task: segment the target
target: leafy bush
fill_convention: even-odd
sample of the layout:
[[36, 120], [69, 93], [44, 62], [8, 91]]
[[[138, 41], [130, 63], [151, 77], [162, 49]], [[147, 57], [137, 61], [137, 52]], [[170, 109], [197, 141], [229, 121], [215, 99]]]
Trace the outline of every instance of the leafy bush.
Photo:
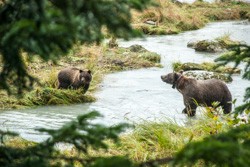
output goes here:
[[176, 156], [174, 162], [173, 160], [173, 165], [186, 166], [192, 166], [198, 162], [198, 160], [203, 160], [206, 166], [214, 165], [221, 166], [239, 166], [246, 167], [250, 165], [250, 158], [249, 160], [250, 152], [250, 124], [247, 125], [239, 126], [225, 133], [218, 134], [213, 136], [206, 137], [206, 138], [199, 142], [195, 142], [187, 144], [184, 149], [179, 152]]

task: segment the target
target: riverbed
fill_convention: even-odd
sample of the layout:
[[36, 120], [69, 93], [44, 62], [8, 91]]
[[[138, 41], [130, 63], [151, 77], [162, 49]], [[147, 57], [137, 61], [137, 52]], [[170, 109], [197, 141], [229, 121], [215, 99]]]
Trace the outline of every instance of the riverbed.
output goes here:
[[[111, 125], [122, 122], [137, 123], [144, 121], [162, 121], [171, 120], [180, 124], [189, 119], [181, 112], [184, 107], [181, 94], [175, 89], [161, 81], [160, 76], [167, 73], [172, 72], [171, 64], [176, 61], [185, 62], [191, 62], [200, 63], [206, 61], [213, 61], [220, 54], [196, 52], [192, 49], [187, 47], [187, 43], [191, 41], [207, 39], [214, 39], [226, 35], [230, 35], [230, 39], [244, 41], [250, 46], [250, 23], [246, 21], [228, 21], [224, 22], [219, 22], [211, 23], [199, 30], [191, 31], [175, 35], [153, 36], [125, 41], [119, 41], [119, 45], [123, 47], [128, 47], [134, 44], [140, 44], [148, 50], [155, 52], [161, 55], [163, 68], [154, 68], [126, 71], [107, 75], [104, 80], [100, 85], [100, 88], [96, 94], [97, 100], [95, 103], [66, 106], [53, 106], [34, 108], [36, 109], [0, 111], [0, 129], [18, 132], [25, 139], [39, 142], [47, 138], [47, 135], [39, 133], [34, 129], [43, 128], [48, 128], [55, 129], [60, 127], [65, 123], [75, 118], [79, 115], [95, 110], [99, 111], [104, 117], [96, 120], [96, 122]], [[245, 88], [249, 86], [250, 82], [242, 79], [240, 75], [233, 75], [233, 82], [227, 84], [232, 94], [233, 99], [237, 99], [236, 106], [242, 104]], [[197, 117], [202, 116], [202, 110], [197, 111]]]

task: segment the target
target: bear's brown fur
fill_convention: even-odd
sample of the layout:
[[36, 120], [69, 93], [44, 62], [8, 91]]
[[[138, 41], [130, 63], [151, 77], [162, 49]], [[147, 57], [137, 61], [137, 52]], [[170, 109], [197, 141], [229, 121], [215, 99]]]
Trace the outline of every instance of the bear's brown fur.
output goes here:
[[89, 87], [90, 83], [92, 79], [91, 71], [89, 70], [83, 70], [76, 68], [66, 68], [62, 70], [58, 73], [58, 88], [66, 89], [70, 88], [77, 89], [81, 87], [83, 87], [85, 91], [87, 91]]
[[230, 113], [232, 108], [232, 102], [231, 104], [232, 98], [231, 94], [225, 83], [221, 81], [216, 79], [202, 80], [198, 80], [191, 78], [186, 77], [182, 74], [183, 72], [178, 73], [174, 72], [166, 75], [161, 76], [162, 81], [172, 85], [172, 88], [177, 88], [177, 89], [183, 96], [184, 103], [185, 107], [182, 112], [187, 114], [190, 116], [194, 116], [196, 112], [197, 104], [197, 103], [203, 105], [209, 106], [211, 107], [213, 102], [217, 101], [220, 102], [220, 105], [223, 109], [224, 114]]

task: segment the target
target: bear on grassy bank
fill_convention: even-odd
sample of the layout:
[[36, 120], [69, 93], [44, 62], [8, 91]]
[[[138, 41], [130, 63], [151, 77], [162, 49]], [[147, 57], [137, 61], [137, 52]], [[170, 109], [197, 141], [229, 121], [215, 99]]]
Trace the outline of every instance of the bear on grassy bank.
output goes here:
[[85, 91], [87, 91], [89, 87], [90, 83], [92, 79], [91, 71], [89, 70], [83, 70], [76, 68], [66, 68], [62, 70], [58, 73], [58, 88], [61, 89], [66, 89], [70, 88], [77, 89], [81, 87], [83, 87]]
[[161, 76], [162, 81], [168, 83], [166, 84], [171, 84], [173, 89], [176, 88], [183, 96], [184, 103], [185, 107], [182, 112], [186, 114], [188, 114], [188, 116], [194, 116], [196, 112], [197, 104], [197, 103], [203, 105], [207, 106], [212, 107], [212, 103], [216, 101], [220, 102], [220, 104], [219, 104], [223, 109], [224, 114], [227, 114], [231, 112], [232, 106], [232, 102], [231, 104], [232, 98], [231, 94], [225, 83], [219, 80], [215, 79], [202, 80], [198, 80], [191, 78], [185, 77], [183, 74], [183, 70], [179, 73], [174, 72], [166, 75]]

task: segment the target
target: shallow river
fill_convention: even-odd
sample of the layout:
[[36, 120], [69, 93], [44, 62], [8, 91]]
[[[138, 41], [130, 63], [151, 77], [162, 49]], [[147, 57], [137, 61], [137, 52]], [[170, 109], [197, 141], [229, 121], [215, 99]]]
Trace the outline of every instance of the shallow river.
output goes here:
[[[161, 55], [163, 68], [154, 68], [128, 71], [111, 74], [106, 76], [100, 87], [100, 91], [96, 92], [97, 102], [89, 104], [83, 104], [67, 106], [58, 106], [42, 107], [34, 109], [22, 110], [0, 111], [0, 128], [4, 130], [8, 130], [17, 132], [26, 139], [34, 141], [41, 141], [48, 137], [44, 134], [40, 134], [33, 129], [42, 128], [59, 128], [65, 123], [77, 117], [77, 116], [93, 110], [99, 111], [104, 117], [95, 121], [111, 125], [126, 121], [136, 123], [146, 120], [158, 121], [170, 119], [179, 123], [185, 122], [187, 118], [181, 111], [184, 107], [181, 94], [176, 90], [171, 88], [171, 85], [166, 84], [161, 81], [160, 76], [172, 71], [171, 64], [176, 61], [187, 62], [194, 62], [198, 63], [206, 61], [211, 61], [216, 58], [219, 54], [212, 54], [196, 52], [192, 49], [186, 47], [187, 43], [192, 40], [213, 39], [229, 33], [231, 39], [244, 41], [250, 45], [250, 26], [249, 22], [241, 21], [209, 23], [207, 26], [199, 30], [182, 33], [177, 35], [155, 36], [147, 37], [143, 39], [134, 39], [130, 41], [119, 41], [120, 46], [128, 47], [133, 44], [137, 44], [141, 45], [147, 49], [156, 52]], [[236, 105], [242, 104], [243, 95], [246, 87], [250, 85], [249, 81], [242, 80], [240, 76], [233, 76], [233, 83], [227, 84], [234, 98], [238, 99]], [[196, 114], [199, 116], [201, 111]]]

